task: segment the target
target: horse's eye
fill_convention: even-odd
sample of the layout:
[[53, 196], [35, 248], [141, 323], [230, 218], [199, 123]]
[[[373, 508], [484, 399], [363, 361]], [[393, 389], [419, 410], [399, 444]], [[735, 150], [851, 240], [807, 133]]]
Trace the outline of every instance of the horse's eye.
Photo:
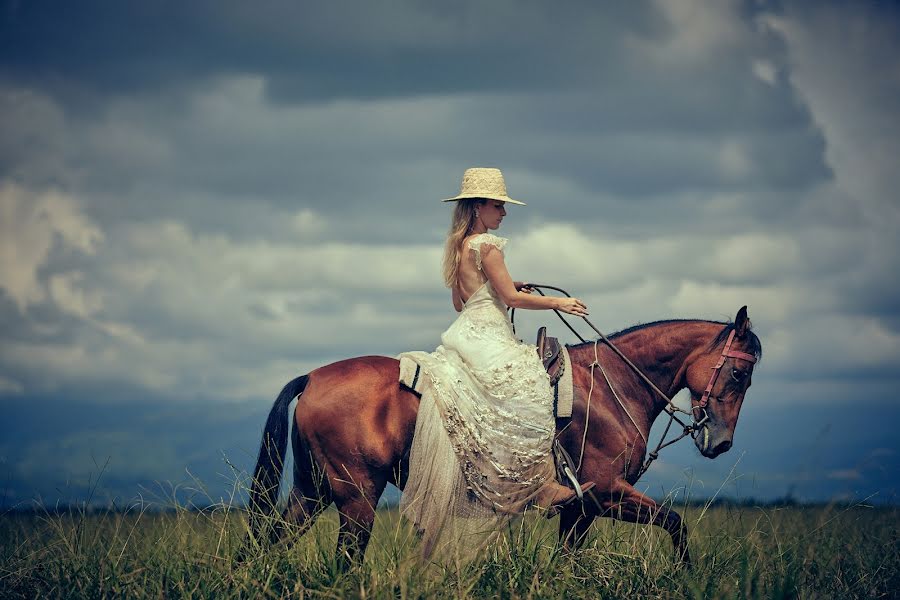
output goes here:
[[746, 374], [746, 372], [736, 368], [732, 368], [732, 375], [735, 380], [740, 381]]

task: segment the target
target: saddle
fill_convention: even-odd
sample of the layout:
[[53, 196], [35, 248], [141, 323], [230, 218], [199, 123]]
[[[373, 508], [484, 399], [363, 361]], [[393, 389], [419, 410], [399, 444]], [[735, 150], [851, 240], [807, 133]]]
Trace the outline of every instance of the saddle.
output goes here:
[[564, 361], [560, 355], [561, 347], [557, 338], [546, 336], [546, 327], [542, 327], [538, 328], [536, 345], [538, 357], [540, 358], [550, 378], [550, 385], [553, 386], [560, 380], [564, 370]]

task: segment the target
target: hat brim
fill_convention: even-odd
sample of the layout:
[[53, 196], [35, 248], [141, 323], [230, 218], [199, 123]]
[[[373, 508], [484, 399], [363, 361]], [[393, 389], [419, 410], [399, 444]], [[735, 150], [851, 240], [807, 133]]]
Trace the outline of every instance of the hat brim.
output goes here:
[[442, 202], [447, 202], [465, 199], [488, 199], [497, 200], [523, 206], [527, 205], [526, 203], [512, 199], [506, 196], [492, 196], [481, 194], [475, 194], [471, 195], [460, 195], [452, 198], [442, 199]]

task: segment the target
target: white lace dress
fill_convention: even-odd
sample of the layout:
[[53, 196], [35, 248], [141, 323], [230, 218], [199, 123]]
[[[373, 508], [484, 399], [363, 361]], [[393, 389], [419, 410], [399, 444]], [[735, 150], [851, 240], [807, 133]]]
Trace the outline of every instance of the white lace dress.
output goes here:
[[401, 503], [401, 512], [414, 522], [423, 537], [423, 555], [428, 557], [438, 550], [445, 556], [469, 555], [493, 539], [510, 517], [522, 513], [538, 491], [555, 474], [550, 447], [555, 428], [549, 379], [533, 345], [522, 343], [514, 336], [506, 307], [481, 270], [482, 245], [490, 244], [502, 251], [508, 240], [485, 232], [468, 240], [477, 269], [482, 273], [483, 284], [465, 303], [461, 314], [441, 336], [441, 345], [432, 353], [417, 351], [401, 353], [419, 363], [427, 375], [411, 450], [409, 475]]

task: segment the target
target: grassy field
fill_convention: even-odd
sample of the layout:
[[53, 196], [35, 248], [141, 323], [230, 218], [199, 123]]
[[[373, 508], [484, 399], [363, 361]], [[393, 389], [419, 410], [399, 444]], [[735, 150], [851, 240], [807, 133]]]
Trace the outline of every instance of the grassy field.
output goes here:
[[570, 555], [555, 548], [555, 522], [528, 515], [484, 558], [458, 571], [433, 565], [426, 568], [416, 562], [415, 543], [408, 526], [394, 510], [380, 510], [365, 563], [346, 574], [339, 573], [333, 556], [337, 524], [336, 513], [327, 511], [312, 530], [291, 547], [283, 545], [252, 557], [244, 566], [234, 566], [230, 560], [245, 532], [245, 516], [240, 510], [150, 512], [138, 510], [120, 512], [8, 513], [0, 518], [0, 595], [4, 598], [65, 597], [160, 597], [471, 598], [653, 597], [726, 598], [839, 598], [900, 596], [900, 509], [863, 507], [706, 507], [683, 509], [691, 530], [690, 545], [696, 567], [690, 572], [674, 567], [670, 540], [661, 530], [601, 520], [595, 522], [590, 540], [580, 552]]

